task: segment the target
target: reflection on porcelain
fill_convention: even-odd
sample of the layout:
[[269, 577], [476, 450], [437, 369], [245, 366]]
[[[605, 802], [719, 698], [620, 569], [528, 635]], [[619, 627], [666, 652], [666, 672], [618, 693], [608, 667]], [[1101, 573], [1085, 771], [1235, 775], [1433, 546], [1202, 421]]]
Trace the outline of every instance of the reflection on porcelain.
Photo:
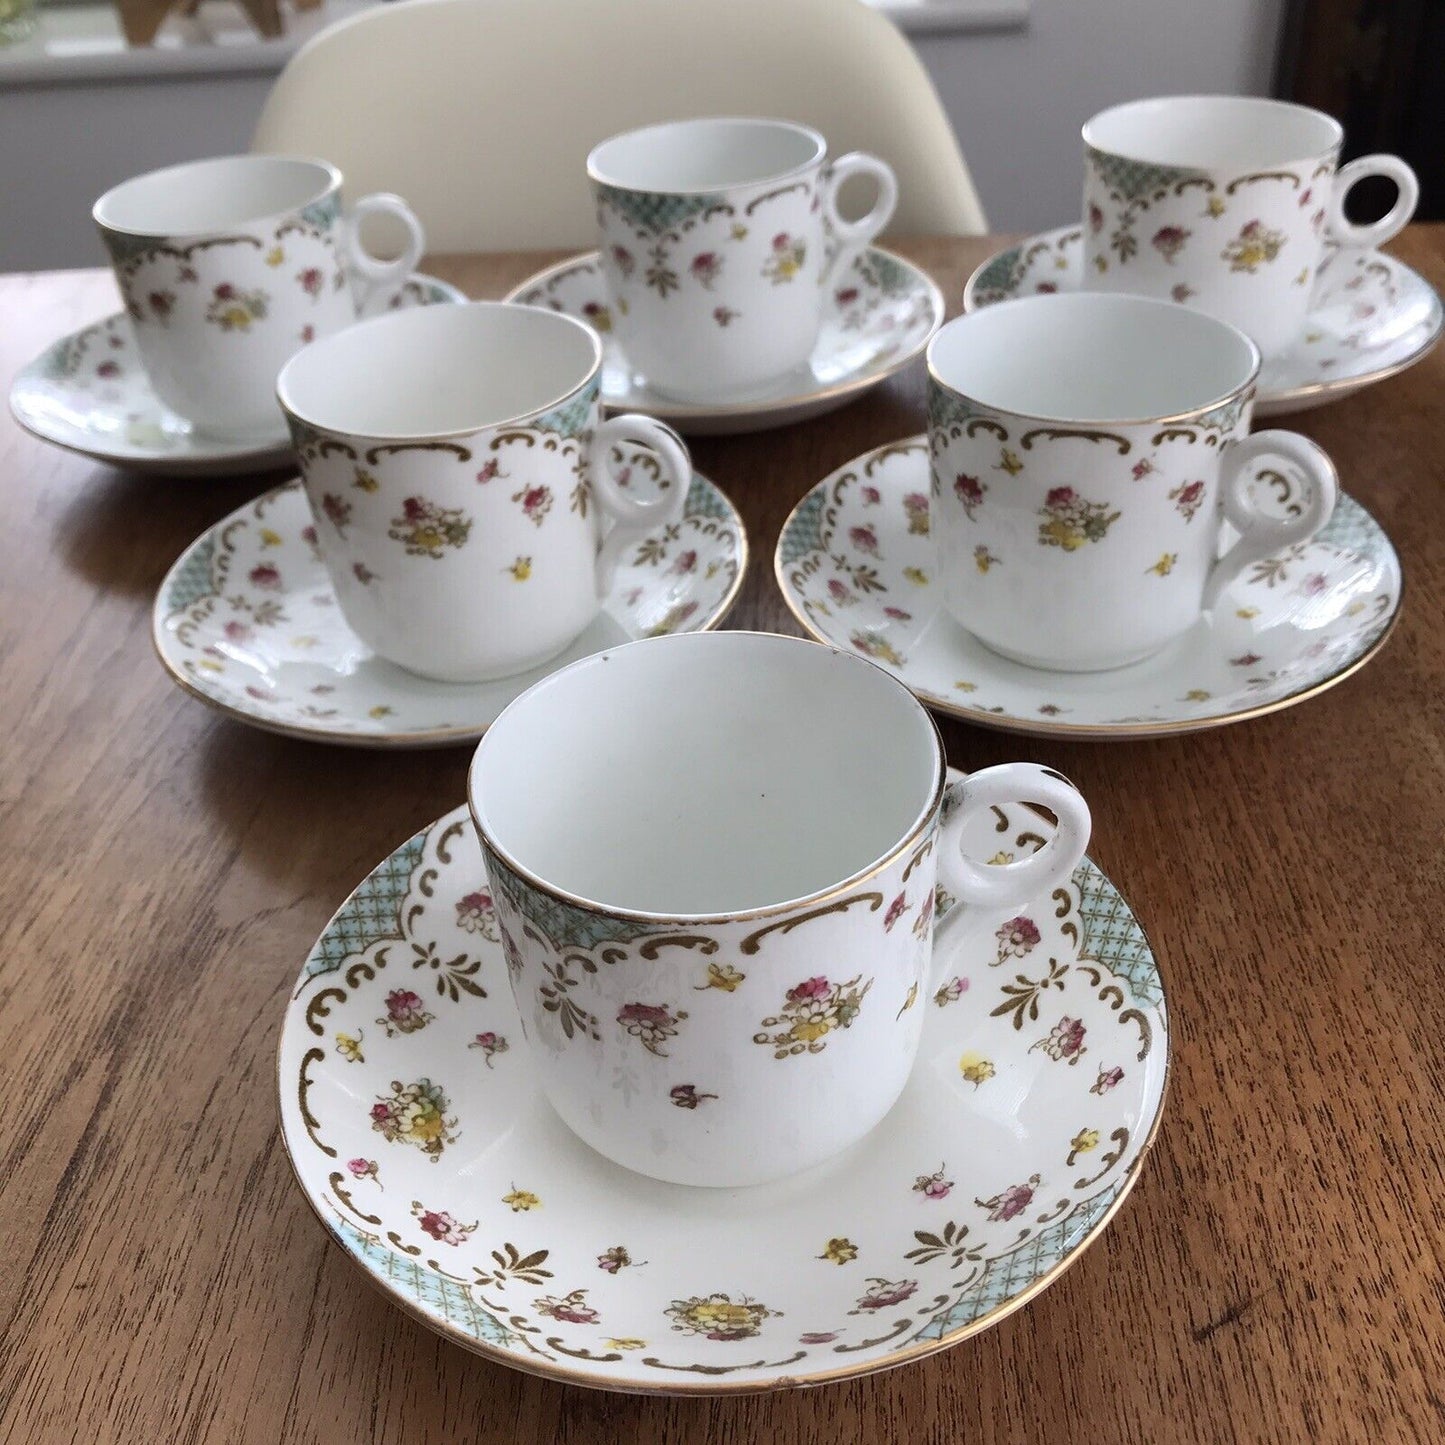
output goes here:
[[[562, 1118], [597, 1151], [632, 1169], [683, 1184], [740, 1185], [772, 1180], [816, 1164], [858, 1140], [888, 1111], [905, 1084], [918, 1044], [932, 956], [951, 959], [948, 937], [967, 909], [933, 936], [935, 875], [951, 897], [975, 907], [1008, 908], [1047, 891], [1075, 868], [1089, 837], [1088, 807], [1066, 779], [1029, 763], [976, 772], [958, 791], [953, 816], [939, 816], [944, 763], [936, 728], [907, 690], [856, 657], [794, 638], [732, 632], [669, 637], [612, 650], [555, 673], [514, 702], [481, 740], [468, 783], [519, 1013], [541, 1086]], [[1008, 869], [989, 868], [959, 852], [960, 832], [975, 814], [1024, 799], [1050, 807], [1062, 822], [1054, 844]], [[598, 1081], [628, 1062], [639, 1071], [632, 1097], [599, 1095]]]
[[[1078, 294], [1032, 298], [970, 314], [947, 325], [929, 346], [930, 525], [943, 601], [958, 622], [1004, 657], [1037, 668], [1090, 671], [1137, 663], [1187, 631], [1245, 566], [1310, 539], [1328, 520], [1337, 494], [1334, 469], [1321, 449], [1297, 434], [1275, 431], [1246, 436], [1259, 352], [1241, 332], [1201, 314], [1138, 297]], [[1301, 505], [1289, 518], [1260, 512], [1253, 495], [1276, 478], [1293, 483]], [[1226, 556], [1219, 557], [1218, 542], [1226, 518], [1242, 536]]]
[[[943, 607], [932, 538], [928, 441], [920, 436], [873, 450], [851, 461], [813, 488], [784, 525], [775, 556], [775, 574], [789, 608], [807, 631], [821, 641], [858, 650], [888, 668], [930, 707], [981, 725], [1058, 737], [1123, 738], [1193, 732], [1277, 709], [1314, 695], [1352, 673], [1380, 648], [1399, 614], [1403, 583], [1395, 551], [1372, 517], [1342, 494], [1331, 521], [1315, 539], [1260, 560], [1227, 587], [1218, 605], [1172, 646], [1131, 668], [1096, 673], [1054, 672], [1024, 667], [999, 657], [958, 625]], [[1260, 508], [1286, 517], [1301, 501], [1290, 478], [1281, 473], [1255, 491]], [[971, 562], [983, 574], [1000, 560], [984, 547]], [[1225, 524], [1225, 546], [1234, 541], [1234, 530]]]
[[[840, 274], [838, 249], [860, 250], [887, 225], [896, 203], [896, 179], [884, 161], [854, 152], [828, 164], [823, 136], [806, 127], [782, 121], [706, 118], [651, 126], [614, 137], [595, 147], [588, 159], [599, 229], [600, 261], [610, 303], [611, 325], [653, 388], [664, 395], [710, 401], [743, 396], [802, 366], [815, 348], [823, 318], [826, 289]], [[837, 211], [836, 191], [849, 176], [871, 176], [880, 191], [872, 211], [857, 221], [844, 220]]]
[[[1335, 174], [1343, 135], [1339, 123], [1319, 111], [1275, 100], [1235, 96], [1178, 96], [1129, 102], [1098, 114], [1084, 125], [1085, 169], [1083, 221], [1084, 270], [1092, 289], [1148, 295], [1197, 307], [1249, 333], [1267, 358], [1291, 348], [1302, 333], [1327, 235], [1335, 244], [1357, 248], [1383, 245], [1407, 224], [1418, 200], [1418, 183], [1411, 168], [1396, 156], [1373, 155], [1356, 159]], [[1386, 176], [1398, 185], [1399, 195], [1389, 215], [1368, 226], [1345, 220], [1343, 200], [1355, 183], [1374, 174]]]
[[793, 423], [837, 408], [903, 367], [920, 354], [943, 320], [945, 308], [940, 290], [922, 270], [882, 248], [869, 247], [838, 262], [838, 276], [825, 288], [821, 329], [811, 355], [788, 374], [738, 400], [682, 402], [654, 390], [622, 351], [597, 252], [567, 260], [523, 282], [506, 299], [563, 312], [592, 324], [603, 336], [602, 399], [605, 407], [643, 410], [690, 434], [715, 434], [757, 430]]
[[[665, 1184], [611, 1166], [560, 1124], [543, 1097], [510, 988], [486, 869], [466, 809], [457, 809], [403, 845], [357, 888], [311, 951], [286, 1015], [280, 1057], [283, 1138], [303, 1191], [338, 1243], [391, 1299], [455, 1341], [508, 1365], [579, 1384], [630, 1391], [743, 1392], [861, 1375], [937, 1351], [991, 1324], [1047, 1285], [1096, 1238], [1135, 1180], [1159, 1119], [1168, 1068], [1169, 1030], [1163, 986], [1147, 944], [1123, 898], [1087, 859], [1054, 890], [1014, 909], [976, 912], [952, 944], [953, 1001], [920, 997], [906, 1015], [923, 1033], [917, 1064], [887, 1123], [846, 1154], [793, 1181], [727, 1193]], [[757, 973], [709, 986], [710, 961], [673, 948], [687, 992], [685, 1031], [708, 1003], [750, 1014], [774, 1007]], [[1050, 837], [1052, 826], [1026, 808], [1004, 807], [975, 816], [963, 830], [970, 852], [1027, 855]], [[676, 1125], [706, 1137], [724, 1094], [623, 1036], [642, 1073], [669, 1071]], [[739, 1061], [743, 1072], [811, 1070], [852, 1039], [857, 1022], [819, 1053], [776, 1061], [760, 1046]], [[379, 1027], [398, 989], [418, 996], [431, 1019], [411, 1034]], [[998, 957], [1000, 920], [1037, 938], [1030, 951]], [[885, 978], [863, 1000], [864, 1013], [882, 1012]]]
[[[1370, 248], [1341, 248], [1326, 239], [1302, 332], [1295, 345], [1262, 363], [1254, 409], [1254, 419], [1312, 408], [1340, 398], [1416, 363], [1432, 349], [1442, 330], [1442, 306], [1436, 291], [1417, 273], [1393, 258]], [[965, 311], [1029, 295], [1075, 292], [1084, 289], [1083, 232], [1076, 226], [1043, 233], [995, 255], [973, 272], [962, 299]]]
[[[249, 503], [208, 530], [180, 556], [159, 589], [152, 619], [153, 640], [164, 667], [183, 688], [236, 719], [271, 731], [363, 746], [439, 746], [474, 741], [512, 700], [546, 673], [544, 668], [496, 682], [469, 685], [430, 683], [375, 656], [346, 625], [318, 550], [319, 532], [299, 481], [293, 481]], [[741, 584], [747, 550], [742, 522], [729, 500], [707, 478], [694, 474], [682, 520], [647, 533], [622, 559], [597, 619], [551, 667], [555, 667], [621, 642], [681, 630], [710, 629], [721, 623]], [[460, 920], [468, 932], [491, 928], [490, 903]], [[623, 459], [641, 468], [649, 456], [629, 447]]]
[[692, 472], [685, 447], [672, 431], [649, 417], [623, 416], [599, 423], [600, 345], [595, 331], [569, 318], [510, 304], [474, 303], [463, 307], [399, 313], [360, 323], [292, 358], [276, 387], [294, 437], [326, 567], [348, 625], [376, 654], [425, 677], [452, 682], [491, 681], [539, 667], [572, 644], [597, 617], [620, 557], [655, 529], [680, 521]]
[[[278, 407], [268, 435], [233, 441], [203, 433], [159, 403], [140, 359], [133, 325], [126, 313], [118, 313], [60, 339], [17, 374], [10, 392], [11, 411], [20, 425], [36, 437], [112, 465], [168, 475], [202, 477], [249, 473], [283, 465], [293, 457], [290, 438]], [[461, 290], [416, 272], [399, 287], [375, 299], [367, 313], [466, 302]]]
[[[378, 291], [394, 291], [410, 273], [425, 247], [420, 222], [399, 197], [379, 194], [364, 197], [343, 217], [340, 171], [320, 161], [254, 155], [193, 162], [148, 173], [113, 187], [94, 204], [94, 218], [110, 257], [151, 388], [166, 408], [216, 437], [255, 441], [276, 431], [275, 381], [284, 362], [303, 346], [353, 323], [364, 302]], [[385, 214], [404, 225], [408, 239], [400, 257], [383, 263], [364, 251], [357, 236], [360, 220], [370, 214]]]

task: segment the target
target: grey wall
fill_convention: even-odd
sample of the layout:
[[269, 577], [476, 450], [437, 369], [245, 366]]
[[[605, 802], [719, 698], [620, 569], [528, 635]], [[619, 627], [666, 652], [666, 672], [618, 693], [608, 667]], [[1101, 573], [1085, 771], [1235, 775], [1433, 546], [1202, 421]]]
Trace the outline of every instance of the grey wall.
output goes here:
[[957, 131], [993, 231], [1037, 231], [1077, 220], [1081, 188], [1081, 124], [1106, 105], [1153, 94], [1204, 92], [1268, 93], [1284, 0], [1032, 0], [1027, 30], [914, 36]]

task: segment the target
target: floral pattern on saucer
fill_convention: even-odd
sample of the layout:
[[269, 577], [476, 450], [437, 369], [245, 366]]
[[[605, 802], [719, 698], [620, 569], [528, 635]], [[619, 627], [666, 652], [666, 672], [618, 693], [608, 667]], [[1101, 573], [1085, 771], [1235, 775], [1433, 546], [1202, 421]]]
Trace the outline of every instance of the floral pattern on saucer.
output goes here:
[[844, 275], [827, 280], [830, 299], [810, 366], [745, 400], [716, 406], [668, 398], [650, 389], [631, 369], [614, 336], [614, 322], [597, 252], [587, 253], [541, 272], [510, 292], [506, 300], [550, 308], [588, 322], [600, 332], [604, 341], [603, 400], [607, 409], [644, 411], [690, 434], [717, 434], [758, 430], [790, 423], [840, 407], [919, 356], [944, 319], [944, 301], [937, 287], [923, 271], [890, 252], [872, 246], [857, 254]]
[[[1132, 1187], [1158, 1123], [1167, 1077], [1170, 1036], [1162, 982], [1148, 944], [1123, 899], [1092, 863], [1026, 911], [1039, 947], [997, 967], [999, 918], [981, 913], [946, 960], [965, 1002], [929, 1009], [919, 1063], [888, 1124], [839, 1159], [783, 1183], [727, 1192], [666, 1185], [612, 1166], [573, 1137], [542, 1099], [524, 1047], [481, 1061], [476, 1042], [519, 1031], [502, 944], [459, 926], [458, 902], [487, 890], [481, 853], [464, 807], [407, 841], [363, 881], [312, 948], [287, 1011], [280, 1053], [282, 1135], [303, 1192], [338, 1244], [386, 1294], [456, 1342], [523, 1370], [600, 1388], [685, 1393], [744, 1392], [864, 1374], [934, 1352], [1004, 1317], [1082, 1255]], [[1025, 852], [1044, 843], [1050, 824], [1021, 807], [979, 817], [970, 847]], [[420, 1035], [374, 1029], [397, 989], [418, 993], [434, 1018]], [[453, 998], [431, 967], [434, 958], [474, 967], [475, 991]]]
[[[1260, 373], [1254, 418], [1303, 411], [1338, 399], [1415, 364], [1431, 350], [1441, 334], [1443, 314], [1439, 295], [1418, 273], [1389, 255], [1374, 249], [1342, 248], [1327, 239], [1304, 334], [1289, 352], [1266, 362]], [[1083, 235], [1079, 226], [1046, 232], [996, 254], [974, 272], [964, 289], [965, 312], [1020, 296], [1081, 290], [1083, 278]], [[1239, 265], [1249, 269], [1270, 259], [1269, 237], [1250, 236], [1247, 225], [1235, 242]]]
[[[1342, 493], [1331, 521], [1315, 540], [1252, 565], [1227, 590], [1218, 608], [1160, 654], [1128, 667], [1093, 673], [1052, 672], [1012, 663], [985, 648], [944, 611], [930, 535], [916, 526], [919, 496], [926, 498], [930, 482], [927, 440], [922, 436], [867, 452], [815, 486], [782, 528], [774, 569], [789, 609], [817, 640], [862, 653], [889, 669], [929, 706], [971, 722], [1011, 731], [1118, 739], [1204, 730], [1302, 701], [1348, 676], [1382, 645], [1398, 614], [1403, 589], [1399, 561], [1387, 537], [1366, 511]], [[1263, 473], [1261, 506], [1289, 508], [1289, 484], [1279, 472]], [[998, 560], [982, 548], [974, 564], [988, 571]]]
[[[205, 436], [158, 404], [143, 367], [129, 316], [120, 312], [58, 340], [17, 375], [10, 393], [11, 410], [20, 424], [38, 438], [117, 466], [180, 476], [224, 476], [284, 465], [292, 456], [291, 442], [278, 409], [276, 437], [235, 441]], [[417, 272], [383, 304], [366, 311], [465, 302], [462, 291]], [[227, 322], [228, 309], [221, 305], [216, 312], [217, 325], [236, 329], [252, 313], [244, 308]], [[163, 307], [163, 295], [151, 299]]]
[[[299, 480], [262, 495], [211, 529], [186, 550], [163, 582], [153, 612], [153, 636], [162, 664], [183, 689], [241, 720], [272, 731], [364, 746], [439, 746], [475, 740], [514, 697], [552, 670], [621, 641], [718, 626], [740, 587], [747, 551], [742, 523], [730, 501], [706, 478], [695, 474], [682, 521], [647, 534], [621, 561], [600, 618], [564, 653], [539, 669], [483, 684], [447, 684], [420, 678], [374, 656], [346, 626], [316, 546], [315, 522]], [[489, 915], [478, 913], [462, 926], [487, 935]]]

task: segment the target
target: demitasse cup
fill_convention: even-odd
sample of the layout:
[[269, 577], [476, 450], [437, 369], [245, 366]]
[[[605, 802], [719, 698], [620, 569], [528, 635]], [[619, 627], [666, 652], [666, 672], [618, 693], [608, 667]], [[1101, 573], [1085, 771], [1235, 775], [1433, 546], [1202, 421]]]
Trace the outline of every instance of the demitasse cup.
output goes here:
[[[608, 139], [592, 151], [587, 162], [597, 208], [602, 270], [611, 299], [610, 318], [629, 360], [658, 392], [693, 400], [719, 400], [760, 389], [807, 361], [821, 331], [827, 277], [886, 226], [896, 205], [897, 187], [893, 169], [875, 157], [855, 152], [828, 163], [824, 137], [808, 127], [776, 119], [706, 118], [650, 126]], [[836, 202], [838, 187], [856, 173], [873, 176], [879, 192], [871, 212], [856, 221], [840, 217]]]
[[[1256, 346], [1239, 330], [1194, 310], [1147, 298], [1081, 293], [1020, 299], [972, 313], [943, 327], [927, 350], [932, 500], [930, 512], [945, 606], [960, 624], [996, 653], [1030, 666], [1067, 671], [1101, 670], [1143, 659], [1189, 629], [1243, 568], [1311, 537], [1330, 519], [1338, 487], [1329, 458], [1307, 438], [1283, 430], [1246, 435], [1260, 358]], [[1272, 514], [1269, 494], [1283, 482], [1294, 498], [1291, 515]], [[1218, 553], [1226, 519], [1240, 536], [1222, 558]]]
[[[281, 365], [306, 343], [354, 322], [360, 305], [374, 292], [401, 285], [424, 250], [421, 224], [398, 196], [368, 195], [343, 215], [340, 172], [316, 160], [256, 155], [203, 160], [150, 172], [114, 187], [98, 199], [92, 212], [113, 267], [152, 389], [165, 406], [208, 434], [238, 438], [280, 430], [274, 388]], [[371, 214], [391, 214], [405, 225], [409, 237], [402, 256], [383, 262], [363, 251], [356, 231], [360, 219]]]
[[[813, 1166], [863, 1137], [886, 1114], [906, 1084], [950, 931], [974, 908], [1001, 914], [1050, 893], [1078, 866], [1089, 836], [1090, 815], [1081, 795], [1057, 773], [1023, 762], [976, 772], [945, 799], [945, 754], [930, 715], [902, 685], [872, 663], [818, 644], [764, 633], [686, 633], [622, 646], [561, 669], [520, 696], [487, 732], [472, 761], [468, 787], [520, 1018], [541, 1087], [563, 1120], [590, 1146], [623, 1166], [674, 1183], [725, 1186], [764, 1182]], [[964, 854], [959, 840], [966, 818], [1022, 800], [1046, 806], [1060, 820], [1053, 838], [1027, 859], [995, 867]], [[935, 923], [935, 879], [962, 905]]]
[[651, 529], [680, 518], [691, 480], [689, 453], [673, 432], [650, 418], [629, 415], [598, 422], [602, 344], [592, 328], [559, 314], [517, 305], [476, 303], [395, 312], [357, 324], [299, 352], [282, 370], [276, 389], [299, 454], [320, 551], [348, 625], [376, 654], [420, 675], [444, 681], [481, 681], [526, 671], [563, 651], [596, 617], [622, 549]]
[[[1133, 293], [1186, 303], [1241, 328], [1271, 359], [1292, 345], [1303, 328], [1326, 235], [1343, 246], [1381, 246], [1403, 228], [1415, 210], [1419, 187], [1413, 170], [1398, 156], [1372, 155], [1354, 160], [1335, 174], [1344, 133], [1334, 118], [1313, 109], [1277, 100], [1235, 96], [1173, 96], [1130, 102], [1101, 112], [1085, 124], [1084, 246], [1086, 283], [1091, 289]], [[1353, 224], [1344, 217], [1344, 198], [1357, 181], [1380, 174], [1396, 182], [1399, 194], [1389, 214], [1370, 225]]]

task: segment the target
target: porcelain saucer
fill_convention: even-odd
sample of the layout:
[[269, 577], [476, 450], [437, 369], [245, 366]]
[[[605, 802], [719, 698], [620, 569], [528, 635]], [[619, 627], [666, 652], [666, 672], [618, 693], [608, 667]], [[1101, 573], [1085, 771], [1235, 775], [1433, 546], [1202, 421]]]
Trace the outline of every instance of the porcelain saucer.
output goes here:
[[[1164, 651], [1132, 666], [1094, 673], [1055, 672], [1021, 666], [988, 650], [944, 611], [933, 576], [935, 561], [929, 530], [930, 465], [926, 438], [921, 436], [866, 452], [809, 491], [784, 525], [775, 554], [775, 574], [788, 606], [807, 632], [820, 641], [857, 650], [890, 670], [930, 707], [975, 724], [1060, 738], [1122, 739], [1185, 733], [1212, 728], [1296, 704], [1338, 683], [1367, 662], [1383, 645], [1398, 616], [1403, 588], [1399, 561], [1388, 538], [1370, 515], [1342, 492], [1332, 521], [1315, 540], [1256, 564], [1227, 590], [1219, 606]], [[1262, 508], [1291, 506], [1288, 482], [1272, 472], [1284, 492], [1259, 498]]]
[[[478, 843], [464, 806], [415, 836], [382, 863], [339, 910], [308, 956], [287, 1010], [278, 1060], [283, 1138], [301, 1189], [337, 1244], [389, 1299], [455, 1342], [513, 1367], [577, 1384], [630, 1392], [733, 1393], [824, 1383], [892, 1367], [940, 1350], [995, 1323], [1043, 1290], [1096, 1240], [1132, 1186], [1157, 1129], [1167, 1080], [1170, 1040], [1164, 988], [1148, 944], [1123, 897], [1088, 859], [1067, 885], [1013, 918], [981, 914], [946, 960], [943, 982], [929, 999], [922, 1048], [910, 1083], [885, 1123], [843, 1155], [786, 1181], [742, 1190], [666, 1185], [615, 1166], [573, 1137], [539, 1093], [521, 1031]], [[1051, 824], [1024, 808], [980, 817], [973, 846], [996, 850], [1000, 862], [1043, 844]], [[748, 990], [746, 972], [699, 965], [678, 988]], [[682, 1078], [673, 1098], [705, 1130], [710, 1096]]]
[[[1432, 349], [1442, 332], [1442, 306], [1438, 294], [1417, 272], [1390, 256], [1374, 249], [1342, 248], [1329, 242], [1317, 273], [1316, 291], [1302, 339], [1284, 356], [1264, 363], [1253, 415], [1257, 418], [1300, 412], [1332, 402], [1414, 365]], [[1082, 284], [1083, 250], [1081, 229], [1076, 226], [1043, 233], [993, 256], [975, 271], [966, 285], [963, 302], [966, 313], [996, 302], [1044, 292], [1080, 290]]]
[[162, 583], [153, 609], [152, 634], [161, 662], [181, 688], [242, 722], [287, 735], [369, 747], [439, 747], [476, 740], [512, 699], [554, 669], [623, 641], [683, 630], [706, 630], [718, 626], [736, 597], [746, 565], [747, 545], [742, 522], [730, 501], [712, 482], [695, 473], [682, 520], [650, 533], [620, 565], [601, 615], [568, 650], [538, 669], [484, 684], [431, 682], [374, 656], [345, 624], [315, 542], [313, 517], [299, 479], [258, 497], [207, 531], [181, 555]]
[[[290, 438], [278, 408], [275, 435], [229, 441], [200, 433], [158, 403], [140, 361], [129, 317], [120, 312], [58, 340], [17, 375], [10, 391], [11, 411], [19, 424], [37, 438], [115, 466], [160, 475], [201, 478], [260, 471], [286, 465], [293, 457]], [[468, 298], [454, 286], [416, 272], [386, 304], [393, 308], [464, 302]]]
[[504, 299], [549, 308], [586, 320], [602, 334], [604, 344], [603, 401], [610, 410], [644, 411], [691, 435], [747, 433], [781, 426], [835, 410], [902, 368], [922, 353], [944, 319], [945, 306], [941, 291], [925, 272], [893, 253], [872, 246], [857, 255], [845, 276], [831, 282], [821, 335], [809, 364], [749, 398], [717, 404], [681, 401], [656, 392], [633, 370], [615, 338], [611, 313], [596, 251], [570, 259], [532, 276]]

